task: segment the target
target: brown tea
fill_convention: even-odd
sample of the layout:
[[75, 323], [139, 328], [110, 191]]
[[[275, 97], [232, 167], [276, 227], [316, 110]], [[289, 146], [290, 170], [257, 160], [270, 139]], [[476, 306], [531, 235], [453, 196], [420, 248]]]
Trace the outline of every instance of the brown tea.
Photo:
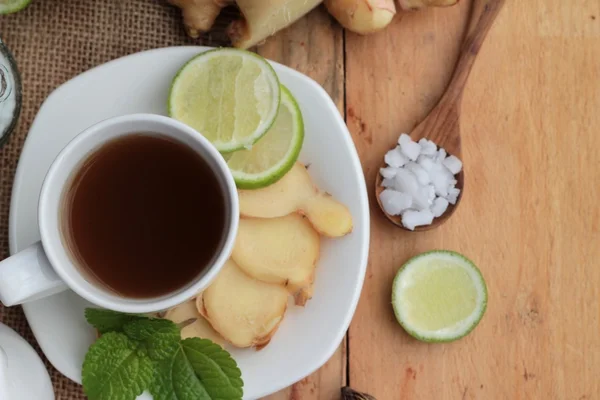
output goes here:
[[168, 138], [143, 134], [136, 134], [108, 142], [92, 154], [76, 173], [65, 196], [63, 217], [63, 233], [73, 258], [90, 276], [122, 296], [136, 298], [149, 298], [166, 294], [182, 287], [191, 281], [210, 265], [223, 245], [227, 221], [225, 196], [220, 182], [208, 163], [190, 148]]

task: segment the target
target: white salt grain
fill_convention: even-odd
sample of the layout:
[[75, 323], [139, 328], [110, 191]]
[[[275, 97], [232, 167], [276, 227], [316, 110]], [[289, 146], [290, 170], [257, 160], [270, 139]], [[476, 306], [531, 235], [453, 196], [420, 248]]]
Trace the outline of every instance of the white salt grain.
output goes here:
[[395, 188], [396, 186], [395, 179], [391, 178], [392, 179], [385, 178], [382, 182], [382, 186], [386, 188]]
[[397, 172], [397, 168], [387, 167], [385, 168], [381, 168], [380, 171], [381, 176], [386, 179], [390, 179], [394, 178]]
[[418, 190], [419, 186], [416, 176], [411, 172], [405, 169], [399, 169], [395, 177], [396, 189], [407, 194], [411, 195]]
[[445, 167], [454, 175], [458, 174], [461, 171], [462, 167], [462, 163], [458, 158], [453, 155], [451, 155], [446, 158], [442, 162]]
[[417, 163], [426, 171], [430, 171], [435, 163], [432, 157], [425, 155], [420, 155], [417, 160]]
[[431, 211], [436, 218], [441, 216], [447, 210], [449, 203], [446, 199], [441, 197], [437, 197], [433, 202], [433, 204], [431, 208]]
[[439, 164], [440, 164], [443, 162], [447, 155], [446, 150], [442, 148], [440, 149], [439, 149], [435, 157], [435, 162]]
[[409, 161], [407, 157], [402, 153], [400, 146], [396, 146], [395, 148], [387, 152], [384, 158], [385, 163], [389, 166], [395, 168], [399, 168], [405, 165]]
[[406, 210], [402, 215], [402, 222], [403, 226], [410, 230], [414, 230], [418, 226], [429, 225], [433, 222], [434, 214], [429, 210], [416, 211], [412, 210]]
[[428, 140], [424, 138], [423, 138], [418, 141], [421, 148], [420, 154], [425, 155], [431, 155], [431, 156], [435, 155], [437, 150], [437, 146], [433, 142]]
[[416, 161], [421, 151], [421, 146], [413, 141], [407, 134], [402, 134], [399, 139], [398, 142], [400, 146], [403, 153], [412, 161]]
[[433, 201], [435, 197], [435, 193], [433, 193], [433, 197], [430, 195], [432, 194], [429, 189], [429, 186], [422, 186], [414, 193], [412, 193], [413, 204], [413, 208], [417, 208], [415, 209], [422, 210], [429, 209], [432, 205]]
[[448, 192], [447, 196], [445, 196], [449, 203], [454, 205], [455, 204], [460, 193], [460, 189], [456, 188], [450, 188], [448, 191]]
[[433, 185], [435, 189], [435, 193], [439, 196], [446, 197], [448, 193], [448, 188], [452, 177], [448, 177], [449, 172], [445, 168], [438, 164], [436, 164], [429, 172], [430, 178]]
[[410, 196], [404, 193], [389, 189], [385, 189], [380, 195], [380, 200], [385, 212], [390, 215], [396, 216], [401, 214], [405, 210], [412, 206], [412, 200]]
[[430, 182], [430, 178], [428, 172], [422, 167], [418, 164], [412, 161], [405, 165], [405, 168], [412, 172], [417, 178], [417, 179], [421, 185], [426, 185]]
[[425, 189], [426, 189], [427, 196], [429, 204], [432, 204], [435, 198], [436, 198], [435, 189], [433, 185], [431, 184], [429, 185], [427, 185]]

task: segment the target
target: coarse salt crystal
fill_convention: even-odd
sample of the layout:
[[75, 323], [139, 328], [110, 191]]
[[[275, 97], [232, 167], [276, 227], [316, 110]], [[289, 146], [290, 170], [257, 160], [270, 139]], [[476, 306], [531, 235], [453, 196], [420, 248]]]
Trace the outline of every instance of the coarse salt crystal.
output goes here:
[[397, 172], [397, 168], [387, 167], [385, 168], [381, 168], [380, 171], [381, 176], [386, 179], [390, 179], [394, 178]]
[[[419, 188], [416, 192], [412, 194], [414, 208], [420, 210], [429, 209], [431, 206], [435, 197], [435, 192], [432, 198], [431, 193], [429, 186], [419, 187]], [[433, 187], [430, 188], [433, 189]]]
[[436, 163], [440, 164], [443, 162], [447, 155], [447, 154], [445, 150], [446, 149], [440, 148], [437, 153], [435, 157], [435, 159]]
[[439, 196], [446, 197], [448, 193], [448, 188], [453, 177], [446, 168], [439, 164], [435, 164], [433, 168], [429, 172], [431, 181], [435, 189], [435, 193]]
[[395, 177], [396, 189], [407, 194], [413, 194], [418, 190], [419, 186], [416, 176], [411, 172], [405, 169], [399, 169]]
[[396, 187], [396, 183], [394, 179], [392, 178], [388, 179], [388, 178], [383, 179], [383, 180], [381, 185], [386, 188], [394, 188]]
[[413, 141], [407, 134], [403, 133], [400, 137], [398, 141], [402, 151], [411, 161], [416, 161], [421, 151], [421, 146], [417, 143]]
[[384, 158], [385, 163], [389, 166], [395, 168], [399, 168], [405, 165], [409, 161], [407, 157], [402, 153], [400, 146], [396, 146], [395, 148], [387, 152]]
[[441, 216], [447, 210], [449, 203], [445, 198], [441, 197], [437, 197], [433, 202], [433, 204], [431, 208], [431, 211], [436, 218]]
[[418, 164], [413, 161], [411, 161], [405, 165], [405, 168], [412, 172], [417, 178], [418, 180], [421, 185], [427, 185], [430, 181], [429, 175], [427, 171], [422, 167]]
[[426, 186], [427, 199], [428, 197], [429, 204], [432, 204], [435, 198], [436, 198], [435, 189], [433, 185], [431, 184], [430, 184]]
[[437, 150], [437, 146], [431, 141], [424, 138], [423, 138], [418, 141], [421, 148], [420, 154], [424, 155], [435, 155]]
[[424, 170], [429, 171], [430, 171], [435, 163], [432, 157], [425, 155], [420, 155], [417, 160], [417, 162]]
[[412, 199], [410, 195], [389, 189], [385, 189], [380, 195], [380, 200], [385, 212], [390, 215], [396, 216], [401, 214], [405, 210], [412, 206]]
[[418, 226], [428, 225], [432, 223], [434, 217], [433, 213], [429, 210], [416, 211], [412, 210], [407, 210], [402, 213], [402, 223], [404, 227], [410, 230], [414, 230]]
[[462, 167], [462, 163], [456, 156], [452, 155], [451, 155], [446, 158], [442, 162], [445, 167], [454, 175], [458, 174], [461, 171]]
[[445, 196], [449, 203], [454, 205], [456, 202], [460, 193], [460, 189], [456, 188], [450, 188], [448, 191], [448, 192], [447, 196]]

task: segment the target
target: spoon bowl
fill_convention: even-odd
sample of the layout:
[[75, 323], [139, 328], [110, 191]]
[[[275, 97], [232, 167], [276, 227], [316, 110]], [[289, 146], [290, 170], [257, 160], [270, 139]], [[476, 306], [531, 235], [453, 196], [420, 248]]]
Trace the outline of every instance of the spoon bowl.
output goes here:
[[[471, 15], [471, 28], [468, 32], [463, 43], [453, 75], [442, 97], [426, 118], [414, 128], [410, 135], [412, 141], [419, 141], [422, 137], [432, 141], [440, 148], [444, 148], [448, 155], [453, 155], [462, 161], [460, 126], [461, 101], [464, 89], [476, 58], [488, 32], [506, 0], [473, 0]], [[427, 231], [440, 226], [452, 216], [458, 207], [463, 196], [465, 184], [464, 161], [463, 168], [455, 177], [457, 181], [455, 187], [461, 190], [454, 205], [450, 204], [444, 214], [434, 219], [430, 225], [418, 226], [411, 230], [403, 226], [401, 216], [393, 216], [386, 213], [381, 203], [380, 194], [385, 188], [381, 186], [383, 179], [379, 172], [375, 181], [375, 193], [378, 205], [389, 221], [395, 225], [410, 232]], [[386, 167], [385, 163], [382, 163], [382, 168]]]

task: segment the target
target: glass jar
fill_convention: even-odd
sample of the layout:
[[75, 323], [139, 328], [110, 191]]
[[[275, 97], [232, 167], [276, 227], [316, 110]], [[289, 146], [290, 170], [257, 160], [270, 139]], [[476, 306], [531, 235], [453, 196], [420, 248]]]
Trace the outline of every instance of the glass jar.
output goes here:
[[22, 91], [20, 78], [15, 61], [5, 44], [0, 40], [0, 146], [2, 146], [8, 139], [15, 127], [21, 110], [22, 95]]

